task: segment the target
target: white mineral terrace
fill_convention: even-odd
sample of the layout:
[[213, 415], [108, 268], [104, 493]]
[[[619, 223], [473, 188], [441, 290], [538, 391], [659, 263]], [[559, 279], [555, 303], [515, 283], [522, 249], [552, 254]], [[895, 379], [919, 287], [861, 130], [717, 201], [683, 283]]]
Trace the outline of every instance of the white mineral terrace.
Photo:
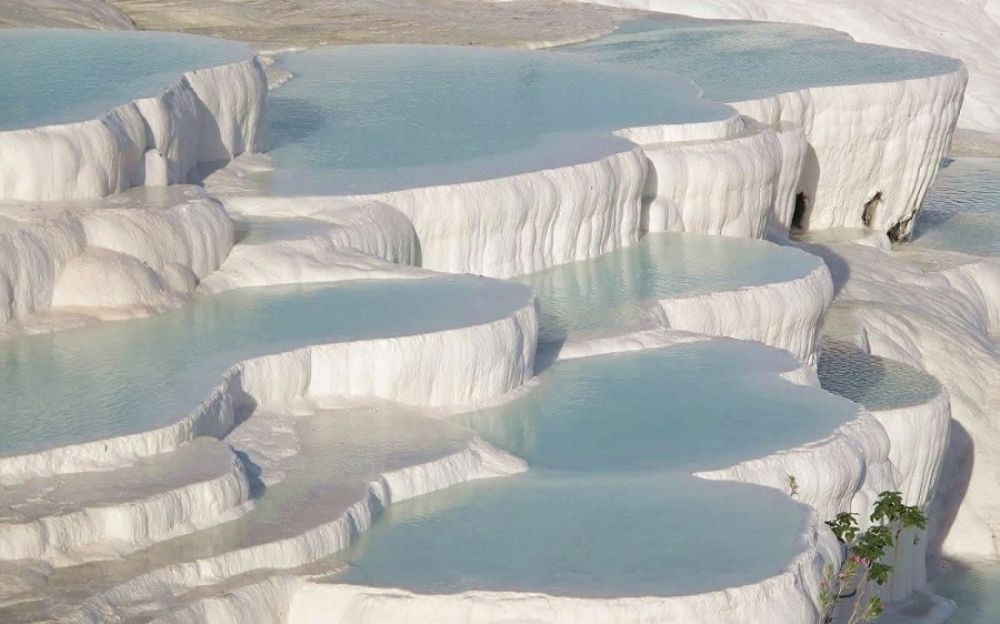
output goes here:
[[846, 556], [824, 521], [848, 510], [865, 524], [878, 493], [894, 490], [929, 514], [929, 530], [904, 535], [890, 583], [870, 588], [901, 622], [944, 622], [956, 605], [930, 591], [928, 556], [972, 561], [1000, 557], [1000, 440], [992, 420], [1000, 407], [1000, 260], [891, 245], [909, 239], [959, 120], [968, 74], [961, 62], [929, 54], [857, 44], [847, 37], [811, 27], [643, 17], [597, 39], [547, 51], [416, 45], [323, 46], [259, 58], [244, 45], [183, 34], [2, 30], [4, 83], [24, 86], [0, 97], [0, 621], [306, 624], [323, 622], [812, 623], [820, 621], [823, 577]]

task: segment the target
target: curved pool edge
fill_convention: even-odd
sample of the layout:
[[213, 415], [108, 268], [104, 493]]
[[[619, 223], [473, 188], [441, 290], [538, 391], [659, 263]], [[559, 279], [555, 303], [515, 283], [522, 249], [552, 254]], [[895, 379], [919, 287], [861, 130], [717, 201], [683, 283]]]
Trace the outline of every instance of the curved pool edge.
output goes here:
[[223, 374], [223, 380], [195, 409], [170, 425], [149, 431], [58, 447], [32, 453], [0, 457], [0, 481], [10, 485], [29, 479], [68, 473], [105, 471], [126, 466], [139, 459], [173, 451], [200, 435], [222, 438], [235, 426], [241, 410], [270, 402], [287, 402], [308, 393], [376, 397], [404, 403], [428, 406], [462, 406], [497, 398], [528, 381], [533, 374], [538, 327], [536, 300], [531, 294], [508, 315], [476, 325], [414, 335], [306, 346], [291, 351], [256, 357], [236, 363]]
[[0, 161], [17, 163], [0, 169], [0, 200], [43, 201], [98, 198], [136, 186], [158, 186], [188, 182], [200, 164], [227, 162], [241, 153], [263, 151], [268, 141], [267, 83], [262, 64], [248, 47], [248, 58], [223, 65], [185, 72], [180, 79], [155, 96], [139, 98], [118, 106], [93, 119], [0, 132]]

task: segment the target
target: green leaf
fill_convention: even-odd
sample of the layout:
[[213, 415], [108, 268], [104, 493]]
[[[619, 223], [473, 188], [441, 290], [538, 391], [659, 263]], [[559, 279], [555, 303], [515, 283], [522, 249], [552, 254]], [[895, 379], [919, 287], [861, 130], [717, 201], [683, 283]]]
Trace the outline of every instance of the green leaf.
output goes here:
[[854, 540], [859, 531], [857, 521], [857, 514], [846, 512], [840, 512], [834, 520], [825, 522], [830, 528], [840, 543], [845, 544]]
[[890, 574], [893, 570], [892, 566], [881, 563], [872, 563], [869, 567], [869, 578], [874, 581], [880, 586], [885, 584], [889, 579]]
[[904, 510], [902, 495], [899, 491], [884, 491], [879, 495], [870, 518], [871, 522], [885, 522], [889, 523], [894, 522], [900, 518]]

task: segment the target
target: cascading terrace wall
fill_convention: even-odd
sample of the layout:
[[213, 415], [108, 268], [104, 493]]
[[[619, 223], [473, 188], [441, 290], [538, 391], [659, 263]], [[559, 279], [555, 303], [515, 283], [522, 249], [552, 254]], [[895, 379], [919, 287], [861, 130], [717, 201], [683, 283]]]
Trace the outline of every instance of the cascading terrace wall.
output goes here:
[[884, 83], [816, 87], [784, 93], [768, 98], [731, 103], [738, 111], [764, 124], [791, 123], [801, 128], [808, 144], [799, 191], [803, 193], [804, 211], [799, 218], [803, 229], [823, 229], [841, 227], [870, 227], [898, 240], [907, 239], [912, 232], [914, 219], [943, 159], [948, 152], [961, 109], [968, 75], [964, 67], [956, 71], [926, 78]]
[[[813, 89], [735, 105], [742, 114], [714, 124], [622, 130], [638, 146], [595, 162], [497, 179], [346, 199], [388, 206], [372, 214], [392, 216], [392, 234], [384, 241], [346, 234], [339, 240], [350, 249], [415, 260], [414, 234], [424, 268], [504, 277], [592, 257], [638, 241], [644, 230], [675, 230], [760, 238], [772, 227], [788, 232], [799, 192], [806, 195], [805, 225], [812, 228], [862, 224], [864, 207], [879, 192], [882, 202], [872, 210], [871, 227], [905, 233], [949, 141], [960, 108], [965, 71], [919, 81]], [[371, 396], [435, 406], [476, 403], [519, 387], [532, 376], [538, 312], [530, 301], [511, 318], [480, 326], [420, 336], [312, 347], [248, 361], [231, 369], [215, 393], [184, 419], [161, 430], [0, 460], [0, 482], [16, 483], [29, 478], [71, 472], [111, 469], [183, 446], [199, 435], [222, 437], [232, 428], [239, 405], [281, 403], [314, 393]], [[809, 482], [802, 494], [818, 513], [808, 549], [785, 572], [755, 586], [712, 593], [705, 598], [590, 600], [477, 593], [473, 601], [444, 596], [422, 601], [403, 591], [380, 596], [333, 586], [299, 586], [285, 613], [294, 622], [329, 621], [333, 606], [349, 619], [360, 614], [374, 622], [433, 615], [435, 621], [468, 622], [473, 613], [550, 614], [550, 621], [634, 621], [646, 616], [679, 621], [808, 621], [815, 613], [814, 601], [823, 565], [840, 557], [819, 520], [840, 509], [864, 509], [880, 487], [908, 486], [907, 496], [922, 498], [937, 469], [933, 462], [913, 467], [904, 438], [883, 428], [876, 417], [864, 413], [823, 442], [712, 475], [781, 487], [790, 472], [827, 475]], [[119, 107], [100, 120], [0, 134], [0, 162], [35, 162], [44, 155], [59, 163], [50, 180], [26, 170], [0, 170], [0, 197], [32, 200], [98, 197], [136, 185], [184, 182], [199, 162], [222, 161], [261, 147], [266, 125], [263, 75], [256, 60], [190, 74], [161, 96]], [[788, 349], [807, 363], [815, 362], [818, 330], [833, 293], [828, 271], [818, 270], [798, 282], [660, 304], [668, 323], [677, 328], [762, 341]], [[25, 291], [31, 272], [19, 270], [6, 277], [12, 310], [43, 310], [45, 295]], [[212, 581], [259, 564], [263, 551], [211, 561]], [[53, 281], [83, 244], [54, 245]], [[354, 523], [368, 523], [379, 493], [355, 511]], [[296, 202], [312, 206], [346, 198], [277, 199], [292, 211]], [[248, 214], [273, 208], [275, 203], [233, 200]], [[755, 311], [748, 325], [739, 315], [748, 305]], [[912, 588], [923, 584], [914, 561]], [[182, 576], [192, 572], [186, 568], [168, 572]]]
[[224, 163], [245, 152], [263, 151], [267, 145], [269, 127], [266, 102], [267, 82], [261, 62], [255, 57], [243, 61], [189, 72], [157, 96], [135, 100], [111, 110], [99, 118], [77, 122], [0, 132], [0, 200], [44, 201], [97, 198], [142, 185], [154, 186], [187, 182], [196, 168], [203, 163]]

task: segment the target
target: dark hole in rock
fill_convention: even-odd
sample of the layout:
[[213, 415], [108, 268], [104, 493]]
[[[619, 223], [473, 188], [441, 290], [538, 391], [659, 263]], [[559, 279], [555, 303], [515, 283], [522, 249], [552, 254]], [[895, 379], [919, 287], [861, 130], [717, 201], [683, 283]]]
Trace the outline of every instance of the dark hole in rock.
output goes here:
[[911, 238], [912, 232], [909, 226], [915, 217], [917, 212], [913, 212], [909, 216], [902, 219], [887, 231], [887, 235], [890, 241], [894, 243], [905, 242]]
[[874, 221], [875, 215], [878, 208], [882, 202], [882, 192], [878, 191], [871, 199], [866, 202], [863, 213], [862, 218], [865, 227], [870, 227]]
[[804, 192], [800, 192], [796, 195], [795, 206], [792, 221], [792, 227], [796, 229], [803, 229], [805, 217], [808, 207], [808, 199]]

